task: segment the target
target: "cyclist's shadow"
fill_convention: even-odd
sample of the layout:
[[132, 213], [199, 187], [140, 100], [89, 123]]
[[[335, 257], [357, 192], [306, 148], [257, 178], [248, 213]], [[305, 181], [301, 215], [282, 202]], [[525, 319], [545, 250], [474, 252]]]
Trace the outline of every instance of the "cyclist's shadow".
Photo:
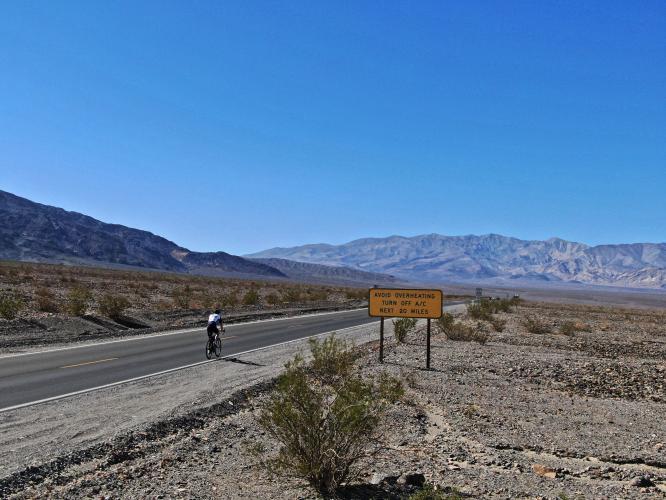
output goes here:
[[250, 361], [242, 360], [238, 358], [234, 357], [230, 357], [232, 358], [223, 358], [219, 359], [219, 361], [223, 361], [236, 363], [253, 366], [261, 367], [265, 366], [265, 365]]

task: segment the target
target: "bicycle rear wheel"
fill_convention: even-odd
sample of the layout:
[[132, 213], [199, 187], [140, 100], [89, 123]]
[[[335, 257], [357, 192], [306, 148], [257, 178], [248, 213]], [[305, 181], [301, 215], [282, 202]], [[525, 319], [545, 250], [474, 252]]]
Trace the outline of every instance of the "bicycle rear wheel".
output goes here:
[[214, 348], [215, 354], [218, 359], [221, 355], [222, 349], [222, 342], [220, 338], [218, 337], [215, 341]]
[[211, 340], [208, 340], [206, 346], [206, 351], [205, 351], [207, 360], [208, 359], [211, 359], [213, 354], [214, 349]]

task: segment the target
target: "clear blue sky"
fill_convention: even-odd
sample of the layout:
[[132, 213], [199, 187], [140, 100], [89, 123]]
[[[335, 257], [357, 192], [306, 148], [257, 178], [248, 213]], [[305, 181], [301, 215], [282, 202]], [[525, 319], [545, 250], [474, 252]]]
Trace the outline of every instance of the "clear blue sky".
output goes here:
[[312, 242], [340, 243], [360, 237], [426, 233], [461, 234], [495, 232], [533, 240], [555, 236], [591, 243], [666, 241], [666, 1], [598, 1], [304, 2], [32, 1], [9, 0], [0, 3], [0, 188], [45, 203], [83, 212], [103, 220], [151, 230], [194, 250], [224, 250], [237, 253]]

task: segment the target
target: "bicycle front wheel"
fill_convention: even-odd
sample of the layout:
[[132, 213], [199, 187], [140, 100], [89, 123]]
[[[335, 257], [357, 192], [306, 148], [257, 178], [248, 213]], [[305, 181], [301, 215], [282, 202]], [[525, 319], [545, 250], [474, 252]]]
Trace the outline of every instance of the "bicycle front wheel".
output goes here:
[[215, 340], [215, 344], [214, 348], [216, 357], [218, 358], [221, 356], [222, 348], [222, 342], [220, 338], [218, 338]]

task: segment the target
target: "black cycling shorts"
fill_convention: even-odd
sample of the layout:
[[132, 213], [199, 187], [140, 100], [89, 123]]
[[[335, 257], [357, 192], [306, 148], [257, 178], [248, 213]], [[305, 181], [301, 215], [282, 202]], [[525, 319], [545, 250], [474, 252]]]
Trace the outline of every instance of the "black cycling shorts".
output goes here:
[[210, 323], [209, 325], [208, 323], [207, 330], [208, 336], [212, 338], [216, 333], [219, 334], [219, 330], [216, 324], [214, 323]]

